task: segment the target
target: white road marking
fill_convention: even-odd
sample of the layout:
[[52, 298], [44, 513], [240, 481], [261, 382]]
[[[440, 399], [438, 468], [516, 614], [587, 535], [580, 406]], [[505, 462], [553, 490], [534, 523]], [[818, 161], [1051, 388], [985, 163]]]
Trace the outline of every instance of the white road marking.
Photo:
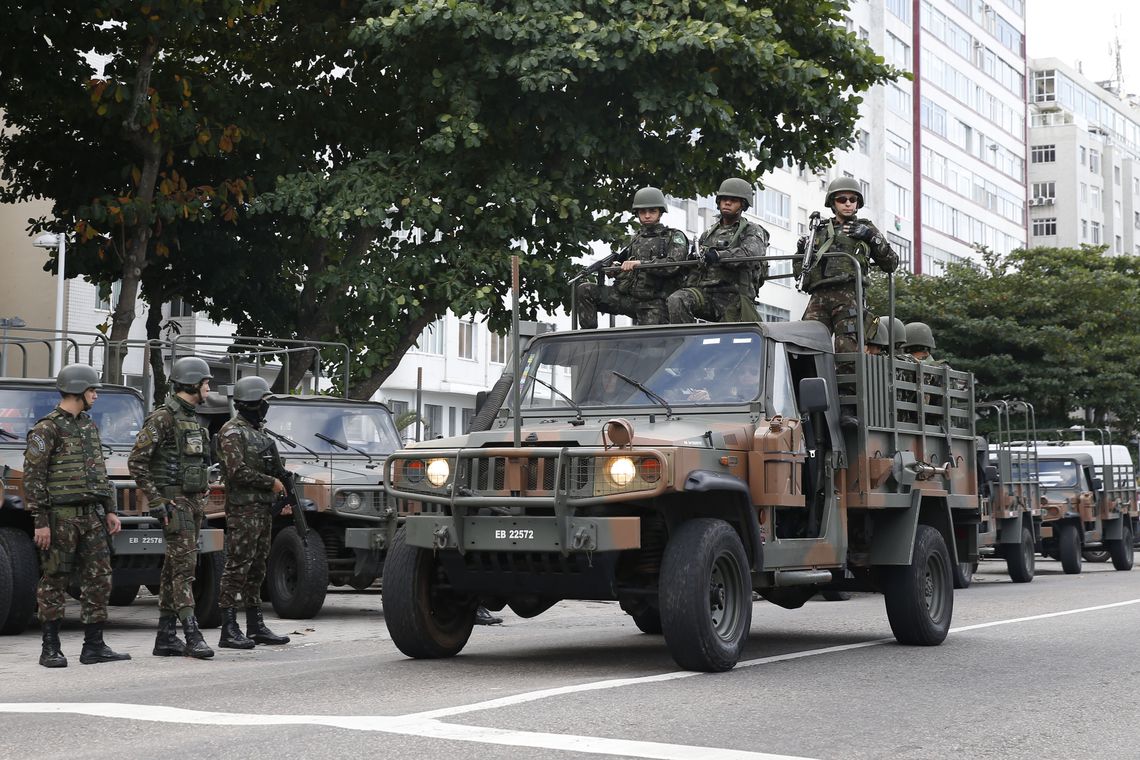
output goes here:
[[[681, 671], [643, 677], [615, 679], [541, 690], [465, 705], [398, 716], [274, 715], [213, 712], [161, 706], [112, 703], [0, 703], [0, 713], [33, 714], [79, 714], [100, 717], [170, 723], [229, 726], [320, 725], [345, 729], [489, 744], [582, 752], [592, 754], [644, 758], [655, 760], [687, 760], [697, 756], [711, 760], [810, 760], [793, 756], [674, 744], [535, 732], [443, 723], [438, 718], [511, 706], [559, 696], [708, 675], [703, 673]], [[885, 638], [741, 661], [736, 667], [744, 668], [877, 646], [892, 642], [891, 638]], [[963, 626], [951, 629], [950, 633], [962, 633], [986, 628], [1041, 620], [1140, 604], [1140, 598], [1121, 602]]]
[[438, 739], [626, 757], [646, 758], [650, 760], [690, 760], [695, 757], [711, 760], [811, 760], [803, 757], [697, 746], [536, 732], [442, 723], [435, 720], [404, 716], [272, 715], [212, 712], [161, 706], [150, 706], [116, 703], [0, 703], [0, 713], [45, 714], [72, 714], [165, 723], [224, 726], [318, 725], [360, 731], [370, 731]]

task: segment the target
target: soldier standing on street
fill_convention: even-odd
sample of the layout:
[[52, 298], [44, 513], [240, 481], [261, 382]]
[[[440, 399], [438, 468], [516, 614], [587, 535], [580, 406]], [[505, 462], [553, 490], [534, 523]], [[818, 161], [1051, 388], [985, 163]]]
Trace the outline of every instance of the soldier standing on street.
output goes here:
[[[165, 539], [165, 554], [160, 580], [158, 633], [153, 651], [154, 656], [184, 655], [200, 659], [214, 656], [199, 630], [194, 608], [193, 583], [198, 554], [198, 542], [208, 489], [209, 444], [207, 431], [197, 421], [196, 405], [201, 404], [209, 393], [210, 368], [202, 358], [184, 357], [174, 362], [171, 372], [172, 393], [145, 420], [128, 461], [129, 471], [149, 501], [150, 515], [162, 525]], [[180, 618], [186, 644], [177, 637], [176, 623]]]
[[[223, 425], [218, 435], [218, 446], [226, 488], [226, 563], [221, 581], [219, 601], [223, 616], [219, 648], [253, 649], [256, 644], [281, 645], [290, 642], [289, 637], [276, 635], [265, 625], [261, 610], [260, 588], [265, 577], [272, 532], [271, 506], [277, 496], [286, 490], [283, 482], [292, 476], [284, 469], [275, 441], [261, 430], [268, 407], [265, 397], [271, 393], [269, 383], [259, 376], [247, 376], [236, 381], [233, 396], [237, 415]], [[236, 621], [236, 606], [239, 595], [246, 610], [246, 632], [244, 636]]]
[[688, 254], [688, 241], [682, 231], [664, 226], [660, 220], [666, 209], [665, 196], [659, 188], [645, 187], [638, 190], [634, 197], [632, 206], [642, 227], [615, 261], [621, 261], [621, 270], [613, 286], [585, 283], [579, 287], [577, 296], [578, 322], [583, 329], [597, 328], [597, 311], [630, 316], [637, 325], [665, 324], [669, 320], [665, 300], [674, 289], [678, 278], [678, 270], [672, 267], [657, 267], [637, 270], [641, 264], [685, 260]]
[[754, 305], [758, 290], [768, 276], [768, 264], [762, 261], [735, 261], [742, 258], [757, 258], [765, 256], [769, 235], [763, 227], [745, 219], [743, 214], [752, 204], [753, 190], [752, 184], [741, 178], [729, 178], [723, 182], [717, 192], [716, 201], [720, 214], [717, 224], [706, 230], [698, 242], [697, 257], [703, 261], [700, 266], [690, 268], [683, 287], [669, 295], [667, 303], [670, 323], [692, 323], [698, 318], [717, 322], [761, 321]]
[[[860, 262], [864, 292], [869, 284], [867, 276], [870, 260], [886, 273], [894, 272], [899, 261], [889, 243], [870, 220], [857, 217], [857, 211], [865, 205], [862, 192], [855, 178], [839, 177], [829, 183], [824, 203], [834, 213], [834, 217], [817, 227], [811, 240], [801, 238], [796, 252], [802, 257], [812, 250], [820, 257], [807, 275], [803, 288], [811, 296], [802, 319], [818, 321], [828, 326], [834, 337], [835, 351], [839, 353], [858, 351], [858, 323], [862, 319], [865, 333], [872, 332], [875, 318], [865, 309], [865, 304], [856, 303], [854, 265], [845, 257], [829, 257], [822, 255], [828, 252], [844, 252], [852, 255]], [[803, 269], [803, 258], [793, 264], [793, 274], [799, 279]]]
[[24, 489], [28, 512], [34, 521], [34, 543], [41, 551], [42, 575], [36, 592], [42, 631], [42, 652], [38, 663], [49, 668], [67, 667], [67, 660], [60, 649], [59, 628], [64, 615], [65, 592], [74, 572], [80, 581], [81, 617], [86, 630], [79, 662], [87, 664], [130, 659], [130, 655], [113, 652], [102, 640], [112, 582], [108, 537], [122, 529], [116, 513], [115, 489], [108, 478], [98, 430], [88, 413], [102, 386], [97, 372], [89, 366], [71, 365], [61, 369], [55, 383], [61, 397], [58, 407], [36, 423], [28, 434], [24, 465]]

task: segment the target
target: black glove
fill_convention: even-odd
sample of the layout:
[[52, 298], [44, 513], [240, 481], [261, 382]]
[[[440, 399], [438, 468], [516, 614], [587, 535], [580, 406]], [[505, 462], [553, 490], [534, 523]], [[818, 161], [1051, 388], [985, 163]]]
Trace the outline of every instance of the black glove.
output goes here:
[[720, 258], [719, 252], [714, 248], [705, 248], [703, 251], [703, 257], [705, 262], [709, 264], [715, 264], [719, 262]]
[[856, 239], [869, 242], [875, 237], [875, 230], [870, 225], [861, 222], [855, 223], [849, 222], [844, 225], [846, 234]]
[[806, 253], [807, 245], [807, 237], [808, 236], [804, 235], [799, 237], [796, 250], [797, 254], [802, 256]]
[[171, 505], [168, 501], [164, 501], [151, 503], [148, 513], [151, 518], [157, 520], [160, 524], [164, 524], [171, 514]]

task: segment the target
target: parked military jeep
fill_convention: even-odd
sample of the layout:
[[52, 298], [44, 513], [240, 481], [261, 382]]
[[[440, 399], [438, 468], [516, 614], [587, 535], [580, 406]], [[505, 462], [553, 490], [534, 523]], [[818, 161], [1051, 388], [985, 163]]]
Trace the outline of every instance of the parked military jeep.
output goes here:
[[972, 376], [943, 367], [861, 354], [833, 355], [831, 335], [817, 322], [673, 325], [555, 333], [535, 337], [519, 363], [517, 410], [505, 405], [489, 430], [411, 445], [387, 458], [387, 490], [408, 514], [385, 560], [383, 605], [387, 627], [397, 647], [411, 658], [455, 656], [468, 642], [478, 604], [534, 617], [562, 599], [617, 600], [642, 631], [661, 634], [678, 665], [703, 672], [731, 669], [741, 656], [752, 624], [754, 589], [775, 605], [797, 609], [819, 590], [869, 590], [884, 593], [888, 623], [901, 644], [936, 645], [945, 639], [953, 616], [953, 564], [976, 561], [980, 503]]

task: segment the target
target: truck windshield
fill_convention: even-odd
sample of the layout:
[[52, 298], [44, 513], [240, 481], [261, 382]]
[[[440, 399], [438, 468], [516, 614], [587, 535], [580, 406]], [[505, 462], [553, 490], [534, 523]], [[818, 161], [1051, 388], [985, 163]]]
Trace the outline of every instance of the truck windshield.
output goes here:
[[[102, 443], [113, 446], [132, 446], [145, 416], [142, 401], [131, 392], [104, 387], [98, 391], [98, 397], [89, 413], [99, 429]], [[18, 437], [17, 441], [6, 436], [0, 437], [0, 444], [22, 445], [27, 433], [37, 421], [52, 411], [58, 404], [60, 397], [54, 387], [33, 388], [25, 387], [0, 388], [0, 428]]]
[[[521, 384], [523, 409], [568, 407], [567, 401], [548, 387], [555, 387], [582, 407], [614, 406], [661, 407], [660, 403], [614, 373], [619, 373], [645, 386], [673, 406], [729, 404], [754, 401], [762, 396], [762, 335], [751, 331], [710, 331], [685, 334], [667, 333], [562, 335], [538, 341], [525, 358]], [[548, 384], [533, 382], [536, 377]]]
[[1079, 485], [1081, 480], [1080, 475], [1080, 468], [1077, 462], [1073, 460], [1042, 460], [1038, 463], [1040, 484], [1044, 488], [1056, 490], [1076, 490], [1084, 487]]
[[346, 405], [271, 400], [266, 419], [267, 427], [299, 444], [296, 448], [279, 441], [282, 453], [305, 453], [305, 447], [321, 454], [362, 456], [350, 450], [346, 451], [332, 443], [317, 436], [318, 433], [373, 455], [385, 456], [400, 448], [401, 444], [390, 413], [384, 406]]

